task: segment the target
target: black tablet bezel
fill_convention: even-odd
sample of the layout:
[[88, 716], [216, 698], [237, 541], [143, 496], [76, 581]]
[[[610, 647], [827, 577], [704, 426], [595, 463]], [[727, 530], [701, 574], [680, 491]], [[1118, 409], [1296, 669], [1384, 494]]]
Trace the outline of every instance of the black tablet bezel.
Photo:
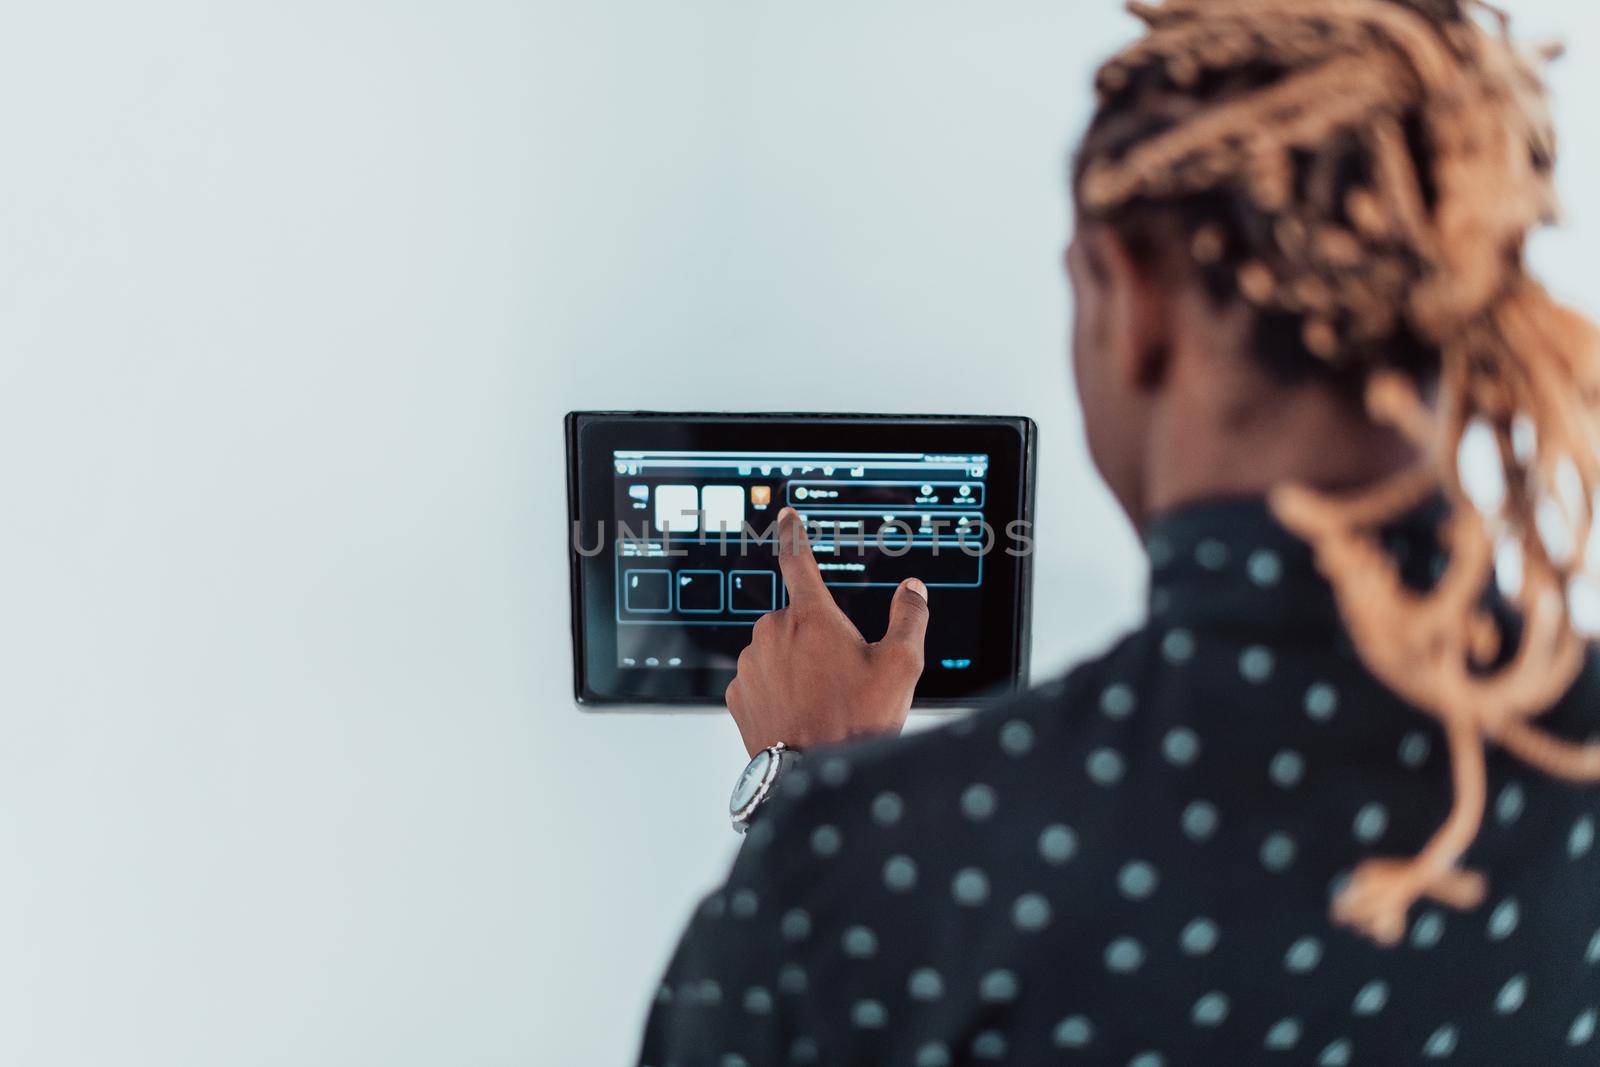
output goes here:
[[[994, 513], [1032, 522], [1037, 430], [1027, 417], [776, 413], [742, 414], [595, 411], [568, 413], [565, 423], [568, 476], [568, 523], [575, 700], [584, 707], [716, 706], [733, 673], [708, 669], [629, 673], [616, 665], [615, 631], [588, 632], [588, 617], [611, 618], [616, 565], [609, 552], [586, 558], [572, 539], [573, 522], [588, 530], [610, 510], [612, 495], [612, 449], [840, 449], [839, 431], [847, 428], [853, 435], [845, 450], [892, 450], [913, 433], [921, 450], [989, 454], [989, 491], [996, 495]], [[972, 707], [1010, 692], [1026, 683], [1030, 650], [1032, 554], [1008, 555], [1004, 521], [996, 524], [997, 543], [987, 564], [994, 569], [984, 583], [984, 618], [1010, 619], [1010, 634], [998, 628], [985, 635], [984, 660], [997, 668], [974, 682], [925, 675], [913, 705], [921, 707]], [[859, 438], [862, 430], [880, 430], [887, 436], [881, 443]]]

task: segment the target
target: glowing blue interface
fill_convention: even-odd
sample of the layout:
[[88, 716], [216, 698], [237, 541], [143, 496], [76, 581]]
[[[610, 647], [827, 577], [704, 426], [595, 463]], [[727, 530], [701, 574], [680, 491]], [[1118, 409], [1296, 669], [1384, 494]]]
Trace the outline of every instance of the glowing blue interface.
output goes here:
[[984, 555], [996, 536], [985, 517], [986, 454], [826, 452], [630, 451], [613, 451], [616, 597], [619, 667], [630, 668], [732, 667], [756, 619], [787, 602], [776, 554], [775, 519], [782, 506], [793, 506], [805, 520], [819, 568], [841, 606], [859, 626], [879, 625], [894, 587], [913, 575], [941, 594], [941, 608], [957, 612], [967, 598], [973, 640], [955, 640], [952, 653], [930, 663], [935, 668], [960, 671], [971, 666], [976, 640], [976, 592], [984, 580]]

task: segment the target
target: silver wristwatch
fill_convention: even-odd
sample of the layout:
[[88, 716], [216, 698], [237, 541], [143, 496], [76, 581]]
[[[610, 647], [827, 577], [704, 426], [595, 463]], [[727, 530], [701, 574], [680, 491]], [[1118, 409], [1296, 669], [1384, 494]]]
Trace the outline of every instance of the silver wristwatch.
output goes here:
[[754, 815], [770, 796], [781, 776], [789, 771], [800, 758], [800, 753], [780, 741], [756, 753], [737, 781], [730, 798], [729, 813], [733, 828], [741, 834], [746, 832]]

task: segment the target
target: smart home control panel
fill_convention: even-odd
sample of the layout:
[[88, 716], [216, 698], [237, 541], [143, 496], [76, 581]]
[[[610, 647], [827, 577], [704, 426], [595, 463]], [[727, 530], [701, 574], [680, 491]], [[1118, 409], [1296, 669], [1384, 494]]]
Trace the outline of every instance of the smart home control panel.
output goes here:
[[969, 703], [1012, 687], [1025, 676], [1034, 428], [1030, 420], [1016, 418], [575, 413], [568, 417], [569, 518], [576, 695], [582, 703], [719, 703], [757, 618], [788, 602], [777, 559], [776, 518], [781, 507], [793, 506], [806, 523], [817, 564], [838, 603], [870, 641], [882, 635], [892, 592], [904, 578], [919, 577], [930, 589], [930, 622], [918, 703]]

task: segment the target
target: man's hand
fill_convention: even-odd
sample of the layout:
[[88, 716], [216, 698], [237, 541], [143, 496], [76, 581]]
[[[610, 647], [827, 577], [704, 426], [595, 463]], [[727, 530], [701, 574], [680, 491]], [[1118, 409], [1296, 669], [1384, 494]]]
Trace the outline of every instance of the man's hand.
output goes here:
[[894, 593], [886, 635], [879, 643], [868, 643], [838, 606], [823, 581], [800, 518], [791, 507], [778, 515], [780, 568], [789, 594], [789, 606], [761, 617], [755, 625], [751, 644], [740, 654], [736, 677], [726, 690], [726, 702], [750, 754], [780, 741], [799, 749], [842, 742], [853, 737], [898, 732], [905, 722], [915, 686], [923, 670], [923, 646], [929, 612], [925, 586], [919, 579], [907, 579]]

